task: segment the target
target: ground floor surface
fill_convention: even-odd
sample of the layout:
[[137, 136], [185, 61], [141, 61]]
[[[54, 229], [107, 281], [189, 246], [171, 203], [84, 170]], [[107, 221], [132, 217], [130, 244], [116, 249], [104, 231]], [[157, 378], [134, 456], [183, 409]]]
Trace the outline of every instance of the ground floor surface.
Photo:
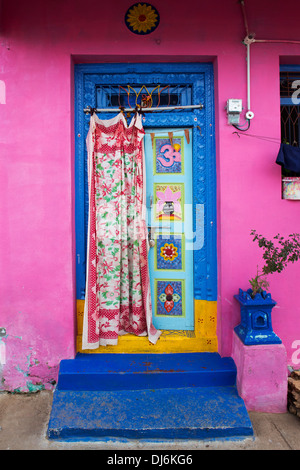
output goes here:
[[115, 458], [119, 452], [126, 450], [129, 456], [131, 451], [149, 451], [149, 455], [158, 451], [167, 451], [172, 455], [178, 455], [178, 451], [225, 450], [300, 450], [300, 419], [289, 413], [270, 414], [266, 413], [248, 412], [254, 429], [255, 437], [236, 441], [229, 440], [203, 441], [194, 440], [184, 441], [176, 440], [155, 442], [130, 440], [121, 442], [116, 440], [104, 441], [74, 442], [65, 442], [49, 441], [46, 437], [47, 427], [50, 415], [53, 395], [51, 391], [43, 391], [32, 394], [22, 394], [0, 393], [0, 450], [96, 450], [109, 451], [99, 455], [98, 458], [106, 465], [108, 457]]

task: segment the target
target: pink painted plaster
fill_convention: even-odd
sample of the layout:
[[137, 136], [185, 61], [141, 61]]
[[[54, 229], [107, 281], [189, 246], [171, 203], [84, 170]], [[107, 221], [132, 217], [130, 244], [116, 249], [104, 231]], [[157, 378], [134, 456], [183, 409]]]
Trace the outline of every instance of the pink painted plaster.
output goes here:
[[286, 351], [283, 344], [269, 345], [245, 346], [234, 332], [233, 337], [233, 343], [232, 356], [236, 364], [237, 370], [237, 387], [239, 394], [244, 401], [246, 408], [251, 411], [274, 413], [283, 413], [287, 411], [287, 380]]
[[[255, 274], [257, 264], [261, 264], [261, 251], [252, 243], [249, 233], [252, 228], [268, 236], [299, 231], [299, 203], [281, 200], [280, 168], [275, 163], [280, 138], [279, 63], [290, 60], [299, 62], [300, 44], [255, 44], [251, 46], [251, 85], [252, 109], [255, 114], [248, 136], [237, 136], [227, 122], [224, 108], [228, 98], [241, 98], [246, 108], [246, 48], [242, 43], [245, 33], [239, 1], [206, 2], [159, 0], [154, 4], [160, 13], [161, 23], [155, 32], [147, 36], [137, 36], [128, 31], [123, 20], [126, 9], [135, 2], [116, 0], [113, 5], [96, 0], [28, 1], [15, 0], [3, 4], [1, 18], [0, 65], [0, 79], [5, 85], [5, 104], [0, 104], [0, 121], [1, 163], [0, 182], [1, 200], [0, 243], [1, 327], [6, 327], [6, 363], [3, 367], [3, 376], [10, 389], [25, 387], [23, 370], [28, 363], [43, 364], [44, 368], [56, 367], [61, 359], [75, 356], [75, 279], [74, 212], [74, 122], [73, 65], [77, 62], [123, 62], [212, 61], [215, 72], [216, 148], [217, 154], [218, 264], [218, 331], [220, 354], [231, 355], [232, 330], [239, 322], [239, 307], [232, 297], [240, 288], [248, 288], [248, 279]], [[300, 339], [300, 303], [297, 287], [300, 271], [300, 264], [291, 266], [283, 274], [270, 277], [270, 290], [278, 304], [273, 316], [273, 326], [287, 350], [287, 362], [295, 366], [293, 344]], [[281, 2], [252, 0], [246, 3], [249, 26], [257, 38], [278, 39], [300, 39], [297, 15], [290, 14], [298, 6], [295, 0]], [[266, 136], [274, 141], [250, 137]], [[40, 381], [46, 382], [44, 372]]]

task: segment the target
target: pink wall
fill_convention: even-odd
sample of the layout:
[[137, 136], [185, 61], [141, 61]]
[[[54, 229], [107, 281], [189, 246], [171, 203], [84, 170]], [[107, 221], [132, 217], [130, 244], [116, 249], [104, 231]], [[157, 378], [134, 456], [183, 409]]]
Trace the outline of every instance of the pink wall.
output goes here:
[[[240, 5], [236, 0], [212, 2], [157, 0], [155, 4], [162, 20], [157, 30], [148, 36], [137, 36], [127, 30], [123, 21], [126, 10], [134, 2], [117, 0], [112, 4], [97, 1], [51, 0], [47, 2], [14, 0], [4, 2], [1, 23], [0, 78], [6, 85], [6, 100], [0, 99], [1, 166], [0, 179], [1, 202], [0, 243], [1, 327], [6, 327], [6, 336], [1, 340], [5, 345], [5, 354], [0, 355], [4, 380], [3, 389], [29, 389], [35, 386], [50, 388], [60, 359], [74, 356], [75, 347], [74, 216], [73, 75], [72, 66], [73, 62], [130, 61], [214, 61], [216, 76], [216, 118], [218, 189], [218, 251], [219, 275], [218, 332], [221, 355], [230, 355], [232, 329], [239, 321], [239, 308], [233, 298], [239, 287], [248, 288], [248, 279], [254, 275], [261, 256], [259, 249], [251, 241], [249, 233], [253, 227], [266, 236], [300, 231], [299, 215], [300, 203], [281, 200], [280, 168], [274, 164], [279, 145], [244, 135], [239, 138], [227, 124], [224, 106], [228, 98], [242, 98], [246, 107], [246, 51], [242, 41], [245, 35]], [[280, 138], [279, 91], [279, 57], [291, 56], [300, 57], [300, 45], [284, 44], [255, 44], [251, 47], [252, 81], [252, 108], [255, 114], [249, 134]], [[283, 274], [270, 277], [270, 290], [278, 305], [273, 314], [273, 329], [282, 339], [287, 350], [289, 364], [293, 364], [293, 342], [300, 339], [300, 302], [296, 284], [300, 274], [300, 264], [289, 267]], [[296, 7], [296, 0], [285, 0], [284, 7], [289, 13], [288, 21], [284, 22], [282, 1], [246, 1], [250, 29], [259, 38], [300, 40], [297, 15], [290, 14]]]

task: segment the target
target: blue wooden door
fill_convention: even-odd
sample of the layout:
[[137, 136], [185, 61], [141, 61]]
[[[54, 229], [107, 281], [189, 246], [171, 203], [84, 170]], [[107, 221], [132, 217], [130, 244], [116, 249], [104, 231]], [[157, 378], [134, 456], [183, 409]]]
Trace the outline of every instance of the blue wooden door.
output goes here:
[[183, 330], [192, 330], [194, 326], [193, 287], [193, 204], [192, 175], [192, 142], [191, 137], [192, 131], [188, 129], [164, 128], [166, 129], [147, 129], [145, 137], [146, 185], [147, 215], [150, 242], [149, 263], [154, 322], [155, 326], [160, 329]]
[[[193, 310], [194, 300], [217, 301], [216, 214], [216, 175], [214, 133], [213, 68], [211, 64], [169, 63], [165, 64], [81, 64], [75, 66], [75, 142], [76, 156], [75, 160], [76, 252], [76, 285], [77, 299], [85, 299], [87, 226], [88, 222], [88, 190], [85, 140], [89, 127], [90, 116], [84, 113], [84, 108], [113, 108], [117, 114], [119, 105], [135, 108], [137, 94], [140, 98], [146, 90], [153, 95], [153, 107], [173, 105], [185, 106], [203, 104], [202, 109], [186, 109], [145, 113], [143, 124], [146, 132], [145, 149], [147, 168], [147, 189], [148, 225], [154, 228], [154, 245], [150, 250], [150, 269], [154, 317], [154, 324], [162, 329], [193, 330]], [[110, 119], [114, 114], [101, 112], [100, 119]], [[126, 92], [129, 88], [132, 92], [129, 98]], [[154, 213], [154, 205], [159, 212]], [[161, 93], [154, 95], [159, 88]]]

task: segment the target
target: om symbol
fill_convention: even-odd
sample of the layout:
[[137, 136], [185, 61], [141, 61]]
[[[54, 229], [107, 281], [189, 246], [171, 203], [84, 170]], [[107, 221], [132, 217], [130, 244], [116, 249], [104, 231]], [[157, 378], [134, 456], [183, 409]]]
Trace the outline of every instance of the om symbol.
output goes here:
[[164, 155], [156, 158], [164, 167], [168, 167], [172, 166], [175, 162], [181, 162], [181, 155], [179, 151], [177, 151], [181, 149], [179, 144], [175, 144], [173, 148], [170, 144], [167, 144], [162, 146], [159, 153]]

